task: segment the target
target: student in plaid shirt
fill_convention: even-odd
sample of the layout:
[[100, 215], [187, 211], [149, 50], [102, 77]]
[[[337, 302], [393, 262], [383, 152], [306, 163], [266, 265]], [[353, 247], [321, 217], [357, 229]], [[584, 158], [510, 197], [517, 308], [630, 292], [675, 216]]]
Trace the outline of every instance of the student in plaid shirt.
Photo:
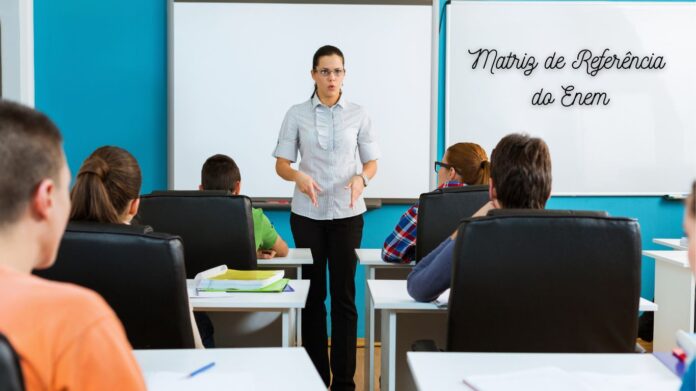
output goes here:
[[[490, 173], [490, 164], [486, 153], [482, 147], [474, 143], [458, 143], [447, 148], [441, 162], [435, 162], [434, 167], [438, 175], [438, 188], [457, 187], [467, 185], [488, 184]], [[382, 259], [387, 262], [400, 263], [409, 263], [414, 260], [415, 255], [416, 235], [418, 204], [416, 203], [405, 212], [394, 229], [385, 240], [382, 251]]]

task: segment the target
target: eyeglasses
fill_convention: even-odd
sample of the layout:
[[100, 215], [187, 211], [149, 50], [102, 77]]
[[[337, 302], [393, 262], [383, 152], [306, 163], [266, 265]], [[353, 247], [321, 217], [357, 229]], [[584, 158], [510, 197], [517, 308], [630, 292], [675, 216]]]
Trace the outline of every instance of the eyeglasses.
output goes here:
[[333, 70], [332, 70], [325, 68], [321, 68], [323, 69], [316, 70], [314, 71], [319, 73], [322, 77], [328, 77], [333, 73], [336, 77], [340, 77], [344, 75], [345, 73], [345, 69], [338, 68]]
[[434, 169], [436, 173], [438, 172], [441, 167], [443, 167], [447, 169], [454, 168], [455, 170], [456, 172], [456, 168], [452, 165], [445, 163], [437, 161], [435, 161], [434, 164]]

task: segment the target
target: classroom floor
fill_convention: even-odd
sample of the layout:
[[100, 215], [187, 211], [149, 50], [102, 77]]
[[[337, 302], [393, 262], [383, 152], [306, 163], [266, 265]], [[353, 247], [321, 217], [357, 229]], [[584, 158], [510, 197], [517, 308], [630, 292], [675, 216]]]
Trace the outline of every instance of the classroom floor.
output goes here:
[[[363, 339], [359, 338], [357, 342], [356, 365], [356, 372], [354, 378], [356, 386], [356, 391], [364, 391], [364, 379], [365, 375], [364, 366], [365, 352]], [[375, 347], [375, 391], [379, 390], [379, 379], [381, 360], [380, 361], [381, 353], [381, 348], [378, 342]]]

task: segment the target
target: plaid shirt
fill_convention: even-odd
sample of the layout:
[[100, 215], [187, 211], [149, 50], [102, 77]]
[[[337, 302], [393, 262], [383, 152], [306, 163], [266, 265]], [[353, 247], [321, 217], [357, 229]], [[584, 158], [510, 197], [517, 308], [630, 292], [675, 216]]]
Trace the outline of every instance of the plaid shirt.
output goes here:
[[[417, 232], [416, 228], [417, 224], [418, 202], [403, 214], [395, 228], [389, 235], [384, 242], [381, 254], [382, 259], [386, 262], [397, 263], [409, 263], [413, 261], [415, 257], [415, 249]], [[438, 188], [457, 187], [463, 186], [466, 184], [456, 181], [452, 181], [441, 184]]]

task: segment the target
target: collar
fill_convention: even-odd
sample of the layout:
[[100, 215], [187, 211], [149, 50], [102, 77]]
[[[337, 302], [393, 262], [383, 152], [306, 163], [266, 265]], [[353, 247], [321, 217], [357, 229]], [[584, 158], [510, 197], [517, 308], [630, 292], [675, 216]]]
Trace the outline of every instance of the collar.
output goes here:
[[[331, 108], [322, 103], [318, 97], [318, 94], [313, 94], [315, 95], [311, 98], [311, 102], [312, 108], [316, 108], [318, 106], [323, 106], [329, 108]], [[337, 102], [334, 106], [339, 106], [344, 109], [347, 102], [345, 99], [343, 94], [341, 92], [341, 94], [338, 101]]]
[[459, 187], [466, 186], [466, 184], [455, 180], [456, 181], [449, 181], [442, 184], [438, 186], [438, 189], [444, 188], [455, 187]]

